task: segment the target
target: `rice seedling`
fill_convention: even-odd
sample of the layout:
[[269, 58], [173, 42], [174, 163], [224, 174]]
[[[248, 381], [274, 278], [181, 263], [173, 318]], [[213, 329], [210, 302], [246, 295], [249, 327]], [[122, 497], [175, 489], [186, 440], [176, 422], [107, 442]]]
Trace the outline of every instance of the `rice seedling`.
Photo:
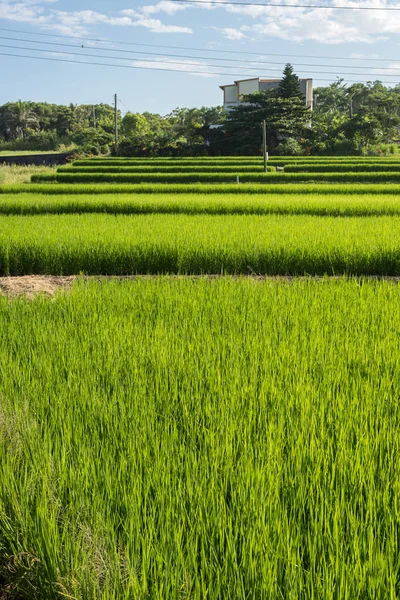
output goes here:
[[349, 172], [350, 170], [357, 173], [366, 172], [395, 172], [400, 171], [400, 162], [387, 162], [379, 163], [370, 161], [369, 163], [348, 162], [312, 163], [300, 163], [290, 164], [285, 166], [285, 173], [295, 173], [302, 172], [313, 173], [344, 172]]
[[141, 194], [233, 194], [237, 195], [248, 194], [284, 194], [309, 195], [307, 194], [364, 195], [376, 194], [383, 195], [389, 195], [400, 194], [400, 184], [386, 183], [375, 184], [367, 183], [330, 183], [321, 182], [317, 183], [304, 183], [300, 186], [296, 183], [259, 184], [255, 183], [241, 184], [203, 184], [199, 183], [189, 184], [164, 184], [160, 183], [146, 184], [69, 184], [39, 183], [19, 185], [0, 185], [0, 196], [7, 194], [23, 194], [30, 193], [50, 195], [68, 195]]
[[382, 281], [277, 281], [159, 278], [128, 282], [78, 283], [71, 292], [31, 301], [0, 298], [0, 472], [0, 581], [7, 598], [22, 600], [88, 599], [221, 600], [369, 598], [395, 600], [399, 595], [398, 533], [400, 496], [400, 414], [397, 393], [400, 369], [400, 309], [398, 285]]
[[356, 183], [393, 183], [400, 182], [400, 172], [391, 171], [379, 172], [350, 172], [339, 173], [335, 172], [309, 173], [235, 173], [142, 173], [138, 174], [130, 173], [75, 173], [65, 172], [52, 175], [33, 175], [31, 181], [35, 183], [41, 183], [55, 181], [61, 183], [95, 183], [99, 184], [106, 183], [162, 183], [166, 184], [175, 183], [235, 183], [236, 176], [240, 176], [240, 180], [243, 184], [250, 183], [303, 183], [317, 182]]
[[4, 194], [0, 196], [0, 214], [6, 215], [17, 214], [30, 215], [52, 213], [58, 214], [77, 213], [146, 214], [158, 213], [167, 214], [260, 214], [305, 214], [321, 216], [363, 216], [400, 215], [400, 205], [399, 196], [394, 194], [311, 194], [279, 194], [275, 193], [261, 194], [233, 194], [229, 191], [225, 193], [211, 194], [203, 193], [167, 194], [163, 193], [99, 194], [38, 194], [34, 193]]
[[180, 214], [124, 215], [75, 214], [69, 215], [0, 216], [0, 275], [42, 274], [69, 275], [82, 273], [108, 275], [176, 273], [187, 274], [253, 273], [275, 275], [292, 275], [315, 274], [400, 275], [400, 217], [354, 217], [340, 218], [297, 215], [190, 215]]
[[[151, 173], [227, 173], [248, 172], [263, 172], [263, 165], [244, 165], [240, 164], [234, 165], [199, 165], [170, 165], [166, 166], [144, 165], [114, 166], [99, 166], [95, 165], [58, 167], [57, 173]], [[276, 168], [268, 165], [267, 170], [270, 172], [275, 172]]]

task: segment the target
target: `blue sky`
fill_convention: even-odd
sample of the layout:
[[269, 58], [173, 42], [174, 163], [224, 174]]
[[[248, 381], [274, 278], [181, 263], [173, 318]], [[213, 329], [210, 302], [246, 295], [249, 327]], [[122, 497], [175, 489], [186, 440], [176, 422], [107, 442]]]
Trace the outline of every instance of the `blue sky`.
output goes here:
[[[68, 61], [75, 60], [118, 64], [143, 69], [99, 66], [22, 58], [0, 55], [1, 73], [0, 104], [19, 99], [65, 103], [111, 103], [113, 94], [117, 92], [123, 103], [120, 108], [138, 112], [148, 111], [166, 114], [178, 106], [195, 107], [222, 104], [222, 93], [219, 86], [247, 76], [278, 77], [285, 62], [292, 62], [301, 77], [313, 77], [315, 85], [326, 85], [341, 75], [348, 81], [365, 81], [379, 79], [390, 85], [400, 82], [400, 12], [337, 10], [334, 5], [396, 6], [386, 0], [319, 0], [331, 7], [327, 10], [247, 6], [214, 6], [205, 2], [190, 5], [172, 0], [151, 1], [113, 0], [0, 0], [0, 45], [0, 52]], [[316, 4], [317, 0], [273, 0], [280, 3], [299, 4]], [[104, 39], [109, 42], [92, 42], [84, 38]], [[186, 49], [161, 48], [160, 45], [181, 47]], [[254, 53], [240, 55], [224, 51]], [[70, 44], [70, 48], [51, 44]], [[142, 44], [159, 45], [151, 48]], [[126, 42], [137, 45], [120, 45]]]

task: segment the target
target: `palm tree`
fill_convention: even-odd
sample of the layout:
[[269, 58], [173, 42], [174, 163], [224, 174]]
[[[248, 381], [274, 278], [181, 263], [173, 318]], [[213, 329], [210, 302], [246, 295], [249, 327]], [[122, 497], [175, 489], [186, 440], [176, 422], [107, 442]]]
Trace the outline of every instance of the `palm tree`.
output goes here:
[[19, 100], [19, 101], [9, 104], [7, 115], [7, 124], [13, 137], [24, 137], [26, 131], [30, 126], [34, 127], [38, 125], [38, 117], [35, 112], [31, 108], [30, 103]]

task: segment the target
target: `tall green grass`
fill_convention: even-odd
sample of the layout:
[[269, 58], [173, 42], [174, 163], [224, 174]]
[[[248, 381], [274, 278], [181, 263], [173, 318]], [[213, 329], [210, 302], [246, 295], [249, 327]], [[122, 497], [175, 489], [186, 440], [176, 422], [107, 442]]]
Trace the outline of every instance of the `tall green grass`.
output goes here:
[[0, 185], [0, 203], [2, 195], [32, 193], [50, 195], [71, 194], [75, 195], [134, 194], [230, 194], [240, 195], [245, 194], [297, 194], [319, 194], [323, 195], [330, 194], [345, 195], [400, 194], [400, 184], [384, 183], [380, 184], [356, 183], [304, 183], [300, 186], [296, 183], [260, 184], [251, 183], [247, 184], [178, 184], [163, 184], [159, 183], [147, 184], [73, 184], [38, 183], [19, 185]]
[[261, 282], [223, 279], [190, 281], [169, 278], [121, 283], [81, 283], [70, 293], [32, 301], [0, 299], [0, 582], [9, 600], [54, 600], [58, 598], [109, 600], [150, 599], [155, 600], [341, 599], [369, 598], [395, 600], [399, 596], [400, 417], [398, 395], [400, 364], [400, 307], [398, 286], [387, 282], [325, 281]]
[[[199, 165], [170, 165], [166, 166], [144, 165], [114, 166], [99, 166], [95, 165], [58, 167], [58, 173], [126, 173], [227, 173], [254, 172], [263, 172], [263, 165], [245, 165], [241, 164], [233, 165]], [[276, 168], [268, 165], [267, 170], [271, 172], [275, 172]]]
[[133, 194], [76, 194], [62, 195], [35, 194], [31, 192], [20, 194], [4, 194], [0, 196], [0, 214], [25, 214], [29, 215], [51, 213], [61, 214], [72, 213], [150, 214], [154, 213], [175, 214], [306, 214], [324, 216], [361, 216], [400, 215], [400, 201], [398, 195], [380, 194], [271, 194], [234, 194], [230, 193], [208, 194], [195, 193], [179, 194]]
[[97, 173], [58, 173], [54, 175], [32, 175], [32, 182], [40, 183], [54, 181], [61, 183], [127, 183], [199, 183], [203, 182], [210, 183], [234, 183], [238, 174], [242, 183], [299, 183], [316, 182], [357, 183], [377, 183], [400, 182], [400, 172], [376, 172], [358, 173], [353, 171], [342, 173], [272, 173], [239, 173], [235, 174], [221, 173], [153, 173], [149, 174]]
[[354, 161], [352, 162], [309, 163], [303, 163], [289, 164], [285, 166], [285, 173], [297, 173], [302, 172], [312, 173], [347, 172], [351, 171], [356, 173], [367, 172], [395, 172], [400, 171], [400, 162], [374, 162], [370, 161], [369, 163], [361, 162], [360, 163]]
[[[79, 159], [73, 163], [77, 165], [90, 164], [112, 164], [119, 163], [123, 164], [132, 162], [142, 164], [169, 164], [173, 163], [186, 164], [192, 163], [205, 164], [210, 163], [263, 162], [263, 155], [255, 156], [220, 156], [190, 157], [96, 157], [88, 159]], [[400, 154], [397, 155], [373, 156], [326, 156], [312, 156], [308, 155], [290, 156], [270, 155], [269, 160], [275, 161], [296, 162], [300, 161], [315, 162], [338, 162], [343, 161], [347, 162], [356, 161], [356, 162], [371, 161], [376, 162], [387, 161], [400, 162]]]
[[0, 216], [0, 275], [44, 274], [65, 275], [81, 273], [108, 275], [172, 273], [192, 274], [253, 273], [276, 275], [323, 274], [400, 275], [400, 217], [355, 217], [341, 218], [307, 216], [257, 215], [148, 215], [121, 216], [91, 214], [85, 215]]
[[78, 167], [84, 167], [107, 166], [115, 167], [142, 166], [152, 167], [159, 166], [165, 168], [169, 168], [175, 166], [183, 166], [192, 167], [196, 165], [203, 167], [211, 167], [215, 165], [226, 166], [248, 165], [251, 166], [263, 166], [263, 160], [259, 158], [248, 158], [238, 159], [232, 158], [225, 160], [216, 159], [210, 160], [197, 160], [175, 159], [171, 160], [159, 159], [130, 159], [113, 159], [91, 160], [87, 159], [74, 161], [71, 166]]

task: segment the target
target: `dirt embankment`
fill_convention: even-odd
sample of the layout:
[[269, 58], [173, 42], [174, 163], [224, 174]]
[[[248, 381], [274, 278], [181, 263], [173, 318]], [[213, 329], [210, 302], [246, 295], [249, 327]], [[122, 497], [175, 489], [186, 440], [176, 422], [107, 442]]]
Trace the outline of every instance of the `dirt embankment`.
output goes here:
[[11, 296], [16, 296], [23, 295], [29, 298], [31, 298], [38, 294], [43, 294], [47, 296], [52, 296], [58, 289], [68, 289], [70, 288], [75, 277], [45, 276], [23, 276], [19, 277], [6, 277], [0, 278], [0, 294]]

